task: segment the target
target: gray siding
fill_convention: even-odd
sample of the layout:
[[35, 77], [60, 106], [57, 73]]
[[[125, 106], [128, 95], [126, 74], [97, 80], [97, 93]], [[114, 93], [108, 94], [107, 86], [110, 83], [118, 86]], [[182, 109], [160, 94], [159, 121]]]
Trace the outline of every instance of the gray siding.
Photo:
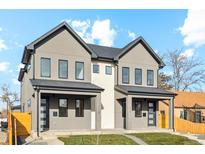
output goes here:
[[140, 86], [147, 86], [147, 70], [153, 70], [154, 72], [154, 87], [157, 87], [157, 79], [158, 69], [159, 67], [157, 62], [144, 47], [140, 42], [138, 45], [137, 45], [123, 56], [123, 57], [120, 58], [118, 63], [119, 69], [118, 74], [119, 84], [123, 84], [122, 81], [122, 67], [129, 67], [130, 72], [129, 76], [130, 74], [129, 84], [125, 84], [128, 85], [135, 85], [135, 68], [139, 68], [142, 69], [142, 85]]
[[[49, 95], [49, 129], [52, 130], [75, 130], [79, 129], [83, 130], [87, 130], [91, 129], [91, 99], [88, 97], [78, 97], [62, 95], [55, 96]], [[58, 99], [59, 98], [67, 98], [68, 100], [68, 117], [58, 117], [60, 116], [55, 117], [53, 116], [53, 112], [56, 111], [59, 116]], [[75, 117], [75, 99], [78, 98], [84, 98], [84, 117]]]
[[[71, 81], [86, 82], [91, 82], [91, 56], [89, 52], [88, 54], [88, 51], [84, 49], [80, 43], [74, 39], [72, 35], [66, 30], [63, 30], [63, 31], [52, 38], [37, 48], [35, 52], [35, 73], [36, 79], [43, 79], [64, 80]], [[41, 77], [40, 70], [40, 61], [41, 57], [50, 58], [51, 60], [51, 76], [52, 77], [48, 78]], [[68, 60], [68, 79], [60, 79], [58, 76], [58, 61], [59, 59], [66, 60]], [[84, 80], [76, 80], [75, 77], [75, 61], [84, 62]]]

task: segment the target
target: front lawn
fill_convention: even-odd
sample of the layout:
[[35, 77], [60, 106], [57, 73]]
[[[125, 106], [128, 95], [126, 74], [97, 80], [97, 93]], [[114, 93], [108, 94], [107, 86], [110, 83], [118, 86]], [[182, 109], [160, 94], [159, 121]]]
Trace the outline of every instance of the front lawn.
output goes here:
[[153, 145], [200, 145], [200, 143], [194, 140], [189, 139], [186, 137], [181, 136], [177, 135], [175, 135], [167, 133], [138, 133], [134, 134], [129, 134], [135, 136], [141, 139], [148, 144]]
[[[64, 142], [65, 145], [97, 145], [95, 144], [104, 145], [132, 145], [137, 144], [134, 141], [124, 136], [115, 134], [110, 134], [108, 135], [74, 135], [66, 137], [59, 137], [60, 140]], [[97, 142], [98, 139], [98, 144]]]

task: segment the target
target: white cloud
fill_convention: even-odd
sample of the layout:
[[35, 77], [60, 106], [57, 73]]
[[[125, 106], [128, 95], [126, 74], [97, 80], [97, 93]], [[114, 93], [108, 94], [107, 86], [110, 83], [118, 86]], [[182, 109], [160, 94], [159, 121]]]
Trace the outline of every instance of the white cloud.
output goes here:
[[193, 49], [188, 49], [184, 51], [181, 55], [181, 56], [188, 57], [186, 58], [192, 57], [195, 51], [195, 49], [191, 48]]
[[154, 49], [155, 53], [159, 53], [160, 52], [156, 49]]
[[136, 38], [136, 34], [133, 32], [128, 31], [128, 36], [133, 40]]
[[0, 72], [4, 72], [8, 70], [10, 63], [8, 62], [0, 62]]
[[15, 71], [18, 71], [22, 68], [24, 68], [24, 64], [20, 63], [17, 67], [17, 70]]
[[65, 20], [78, 34], [84, 41], [88, 43], [92, 43], [96, 42], [96, 44], [108, 46], [112, 46], [114, 42], [116, 35], [116, 30], [113, 28], [111, 28], [111, 23], [110, 19], [101, 20], [97, 20], [92, 23], [91, 22], [90, 20], [75, 20], [67, 19], [69, 20]]
[[179, 30], [184, 37], [184, 39], [183, 41], [186, 46], [193, 45], [196, 47], [198, 47], [205, 44], [205, 10], [188, 10], [187, 16], [184, 22], [183, 26], [179, 27]]
[[0, 27], [0, 31], [4, 30], [2, 28], [2, 27]]
[[111, 29], [110, 20], [108, 19], [104, 20], [101, 20], [103, 21], [97, 20], [95, 21], [92, 27], [92, 34], [91, 32], [92, 39], [99, 41], [99, 43], [100, 45], [111, 46], [113, 45], [116, 34], [116, 30], [112, 28]]
[[20, 82], [15, 78], [13, 78], [12, 81], [14, 85], [20, 85]]
[[5, 40], [0, 39], [0, 51], [8, 49], [7, 48], [7, 47], [4, 41]]

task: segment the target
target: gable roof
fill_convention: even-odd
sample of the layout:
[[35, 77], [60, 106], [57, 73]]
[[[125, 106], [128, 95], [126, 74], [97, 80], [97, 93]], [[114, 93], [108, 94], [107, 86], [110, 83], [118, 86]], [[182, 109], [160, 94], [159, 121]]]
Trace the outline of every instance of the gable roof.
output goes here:
[[86, 49], [92, 56], [93, 57], [95, 58], [96, 56], [95, 52], [92, 51], [94, 50], [91, 50], [81, 37], [65, 22], [63, 22], [61, 23], [43, 35], [26, 46], [25, 47], [21, 63], [26, 64], [28, 61], [29, 55], [34, 51], [35, 45], [46, 39], [50, 36], [57, 32], [59, 30], [63, 28], [64, 28], [69, 31], [71, 35]]
[[188, 92], [178, 91], [174, 101], [175, 107], [184, 107], [195, 108], [193, 107], [198, 106], [205, 107], [205, 93], [203, 92]]
[[158, 63], [160, 68], [164, 67], [165, 65], [163, 61], [161, 59], [154, 51], [144, 39], [141, 35], [140, 37], [136, 38], [136, 39], [129, 43], [124, 47], [122, 48], [120, 53], [115, 57], [115, 60], [118, 60], [119, 59], [132, 49], [132, 48], [136, 46], [137, 44], [142, 43], [142, 44], [147, 50], [150, 54]]

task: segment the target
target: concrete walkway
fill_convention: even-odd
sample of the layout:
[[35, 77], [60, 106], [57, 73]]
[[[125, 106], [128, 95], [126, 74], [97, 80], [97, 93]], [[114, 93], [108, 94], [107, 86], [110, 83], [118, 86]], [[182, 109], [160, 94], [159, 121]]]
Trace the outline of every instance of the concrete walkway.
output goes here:
[[64, 142], [63, 142], [58, 139], [45, 139], [47, 140], [43, 139], [38, 139], [40, 140], [36, 140], [26, 145], [64, 145]]
[[140, 145], [146, 145], [148, 144], [144, 142], [144, 141], [137, 137], [132, 135], [122, 134], [124, 136], [131, 139], [135, 142]]

